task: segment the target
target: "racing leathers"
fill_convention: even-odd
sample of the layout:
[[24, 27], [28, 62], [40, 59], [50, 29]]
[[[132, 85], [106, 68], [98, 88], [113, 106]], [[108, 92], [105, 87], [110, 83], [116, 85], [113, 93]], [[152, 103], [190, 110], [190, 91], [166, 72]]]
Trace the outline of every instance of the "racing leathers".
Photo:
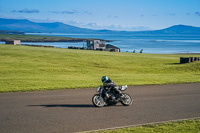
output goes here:
[[[108, 99], [109, 97], [108, 91], [109, 92], [112, 88], [113, 90], [114, 91], [119, 94], [119, 96], [121, 95], [121, 91], [119, 90], [119, 86], [112, 80], [110, 78], [105, 82], [103, 83], [104, 93]], [[116, 100], [118, 97], [116, 98], [112, 95], [111, 94], [111, 99]]]

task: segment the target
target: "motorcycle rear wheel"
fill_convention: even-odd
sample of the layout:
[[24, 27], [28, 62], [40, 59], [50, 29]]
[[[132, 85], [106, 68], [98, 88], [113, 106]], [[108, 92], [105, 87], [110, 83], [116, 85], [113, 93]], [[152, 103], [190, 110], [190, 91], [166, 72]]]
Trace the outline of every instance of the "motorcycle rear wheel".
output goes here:
[[124, 95], [121, 101], [122, 105], [126, 106], [130, 106], [133, 102], [133, 100], [131, 96], [129, 94], [125, 93], [122, 95]]
[[104, 100], [99, 94], [95, 94], [92, 99], [92, 101], [94, 105], [94, 106], [99, 107], [103, 107], [105, 103], [104, 104]]

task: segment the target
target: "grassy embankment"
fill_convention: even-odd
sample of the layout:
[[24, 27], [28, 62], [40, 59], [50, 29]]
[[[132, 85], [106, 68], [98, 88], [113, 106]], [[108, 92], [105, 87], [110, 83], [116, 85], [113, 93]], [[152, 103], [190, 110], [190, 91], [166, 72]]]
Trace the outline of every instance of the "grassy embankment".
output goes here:
[[84, 40], [93, 40], [91, 39], [77, 38], [65, 37], [49, 36], [33, 35], [25, 35], [9, 34], [0, 34], [0, 41], [18, 40], [21, 40], [21, 42], [82, 42]]
[[136, 85], [159, 84], [179, 83], [188, 82], [200, 82], [200, 61], [187, 64], [179, 64], [179, 57], [184, 56], [191, 57], [200, 56], [200, 55], [174, 55], [144, 54], [122, 53], [105, 52], [85, 50], [76, 50], [53, 48], [32, 47], [7, 45], [0, 45], [0, 92], [20, 91], [41, 90], [59, 89], [76, 88], [96, 87], [101, 84], [100, 78], [104, 75], [110, 77], [119, 85], [127, 84], [128, 85]]
[[111, 130], [107, 130], [95, 132], [92, 133], [152, 133], [150, 132], [157, 133], [200, 133], [200, 119], [195, 119], [193, 120], [188, 120], [173, 122], [164, 123], [160, 124], [151, 124], [142, 126], [126, 128], [120, 129]]

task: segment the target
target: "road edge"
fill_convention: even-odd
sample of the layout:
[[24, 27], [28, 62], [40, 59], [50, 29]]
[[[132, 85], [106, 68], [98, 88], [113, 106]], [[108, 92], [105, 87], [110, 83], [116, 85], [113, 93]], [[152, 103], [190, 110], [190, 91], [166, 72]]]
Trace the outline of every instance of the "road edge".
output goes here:
[[158, 124], [172, 122], [182, 121], [187, 120], [200, 119], [200, 117], [194, 117], [192, 118], [179, 119], [173, 120], [163, 121], [155, 122], [140, 124], [130, 125], [124, 126], [114, 127], [102, 129], [93, 130], [87, 131], [75, 132], [78, 133], [87, 133], [101, 131], [110, 130], [119, 129], [133, 127], [144, 126], [145, 125]]

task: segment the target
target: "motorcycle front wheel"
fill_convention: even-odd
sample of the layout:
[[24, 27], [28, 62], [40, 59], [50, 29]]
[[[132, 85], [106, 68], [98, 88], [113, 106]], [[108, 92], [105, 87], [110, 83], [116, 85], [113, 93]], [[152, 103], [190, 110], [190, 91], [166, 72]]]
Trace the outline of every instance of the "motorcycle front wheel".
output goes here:
[[99, 94], [95, 94], [92, 99], [92, 101], [94, 105], [94, 106], [99, 107], [103, 107], [104, 105], [104, 100]]
[[122, 105], [126, 106], [130, 106], [133, 102], [133, 101], [132, 97], [128, 94], [124, 93], [123, 96], [122, 100], [121, 101]]

